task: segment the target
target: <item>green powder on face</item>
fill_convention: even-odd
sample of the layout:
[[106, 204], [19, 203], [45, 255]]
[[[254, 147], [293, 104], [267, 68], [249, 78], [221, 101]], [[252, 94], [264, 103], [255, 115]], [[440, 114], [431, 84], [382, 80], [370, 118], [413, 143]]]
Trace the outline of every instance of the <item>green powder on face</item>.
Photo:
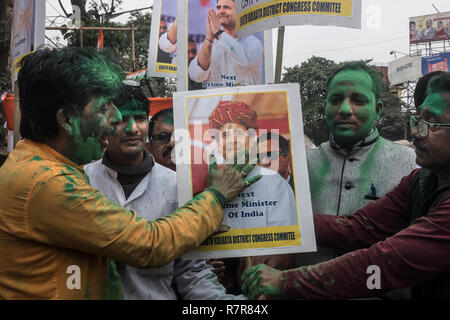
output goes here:
[[445, 111], [447, 107], [447, 104], [445, 98], [439, 93], [433, 92], [435, 93], [429, 93], [424, 101], [420, 107], [419, 105], [419, 111], [423, 113], [423, 112], [427, 111], [432, 113], [438, 116], [442, 115]]
[[165, 124], [170, 125], [174, 126], [172, 125], [174, 125], [174, 121], [173, 117], [168, 117], [164, 118], [162, 122]]
[[[72, 124], [68, 130], [76, 144], [77, 148], [73, 152], [73, 159], [76, 163], [80, 164], [84, 164], [88, 163], [93, 160], [101, 158], [103, 152], [100, 140], [102, 138], [99, 136], [100, 132], [95, 132], [95, 128], [87, 128], [92, 131], [88, 133], [92, 135], [86, 137], [86, 133], [83, 134], [81, 121], [79, 117], [71, 117], [68, 121]], [[97, 128], [101, 126], [101, 124], [97, 124]]]
[[132, 129], [134, 124], [135, 124], [134, 118], [132, 117], [130, 117], [130, 118], [127, 125], [126, 130], [126, 132], [132, 131], [130, 130]]
[[[326, 103], [326, 116], [327, 126], [334, 136], [343, 139], [359, 140], [365, 137], [371, 130], [378, 116], [377, 111], [377, 103], [375, 95], [373, 91], [372, 80], [370, 76], [363, 70], [344, 70], [335, 75], [335, 76], [329, 84]], [[351, 104], [347, 99], [350, 99], [353, 94], [357, 94], [364, 100], [364, 105], [359, 106], [354, 116], [365, 123], [356, 131], [337, 125], [335, 116], [340, 112], [343, 115], [348, 115], [352, 113]], [[339, 100], [343, 99], [341, 104], [334, 104], [335, 99]]]

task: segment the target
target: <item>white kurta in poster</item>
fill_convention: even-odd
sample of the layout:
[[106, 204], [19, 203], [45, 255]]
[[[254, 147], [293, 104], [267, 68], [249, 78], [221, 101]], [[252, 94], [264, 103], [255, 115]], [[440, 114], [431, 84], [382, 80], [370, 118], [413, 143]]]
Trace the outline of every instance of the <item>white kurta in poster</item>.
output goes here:
[[273, 83], [273, 61], [272, 36], [271, 32], [259, 32], [241, 39], [237, 39], [235, 4], [234, 0], [179, 0], [177, 20], [178, 30], [177, 36], [178, 40], [178, 52], [187, 52], [184, 59], [178, 59], [177, 80], [177, 87], [178, 91], [264, 84]]
[[261, 179], [244, 190], [224, 207], [224, 224], [232, 227], [229, 231], [210, 237], [198, 248], [185, 256], [185, 258], [215, 258], [238, 257], [315, 251], [316, 247], [306, 162], [306, 155], [298, 84], [284, 84], [237, 87], [179, 92], [174, 93], [174, 109], [178, 195], [180, 204], [184, 203], [202, 191], [206, 186], [206, 177], [209, 166], [209, 157], [212, 153], [220, 166], [234, 161], [236, 154], [245, 151], [256, 166], [246, 177], [264, 175]]
[[175, 78], [176, 76], [177, 65], [176, 61], [177, 43], [176, 39], [177, 25], [176, 21], [177, 7], [177, 2], [173, 0], [154, 0], [149, 46], [148, 65], [148, 75], [152, 77], [166, 77]]

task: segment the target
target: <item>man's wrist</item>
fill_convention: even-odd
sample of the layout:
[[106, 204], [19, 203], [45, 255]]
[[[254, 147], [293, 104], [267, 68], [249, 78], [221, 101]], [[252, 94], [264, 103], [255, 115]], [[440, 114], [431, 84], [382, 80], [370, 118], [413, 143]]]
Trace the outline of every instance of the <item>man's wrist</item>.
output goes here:
[[223, 30], [219, 30], [214, 34], [214, 38], [218, 40], [219, 40], [219, 36], [224, 32]]
[[227, 200], [223, 194], [219, 191], [213, 187], [208, 187], [204, 190], [207, 191], [209, 191], [213, 193], [218, 201], [222, 207], [223, 209], [227, 201]]

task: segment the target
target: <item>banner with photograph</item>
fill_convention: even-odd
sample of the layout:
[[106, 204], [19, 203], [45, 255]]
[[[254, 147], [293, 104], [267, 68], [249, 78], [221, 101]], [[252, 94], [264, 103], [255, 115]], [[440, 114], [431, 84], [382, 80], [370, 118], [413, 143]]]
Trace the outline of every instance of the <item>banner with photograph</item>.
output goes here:
[[178, 92], [174, 93], [175, 154], [177, 169], [178, 198], [181, 205], [204, 190], [210, 162], [210, 154], [214, 155], [219, 166], [233, 163], [236, 154], [247, 152], [251, 162], [258, 165], [247, 175], [247, 178], [262, 174], [262, 178], [242, 191], [235, 199], [227, 203], [224, 209], [223, 224], [230, 226], [231, 230], [210, 237], [195, 250], [185, 255], [185, 259], [241, 257], [315, 251], [316, 246], [306, 161], [306, 154], [298, 84], [276, 84]]
[[428, 42], [436, 41], [449, 40], [450, 34], [450, 12], [440, 13], [421, 16], [413, 17], [409, 18], [410, 44], [414, 44]]
[[450, 72], [449, 66], [450, 56], [450, 52], [444, 52], [446, 53], [442, 53], [427, 57], [423, 57], [422, 60], [422, 75], [423, 75], [436, 71], [441, 71]]
[[421, 77], [421, 72], [422, 60], [420, 56], [416, 56], [410, 57], [411, 56], [406, 56], [395, 60], [389, 63], [388, 68], [388, 75], [389, 81], [391, 85], [395, 85], [409, 81], [415, 81]]
[[361, 0], [342, 0], [320, 1], [300, 1], [288, 0], [284, 1], [276, 0], [236, 0], [237, 23], [238, 37], [240, 38], [259, 31], [290, 25], [305, 25], [332, 26], [356, 28], [361, 28]]
[[14, 3], [12, 27], [11, 28], [11, 40], [10, 51], [12, 75], [14, 80], [17, 78], [17, 74], [20, 68], [18, 67], [19, 63], [23, 57], [33, 52], [45, 44], [45, 1], [29, 0], [15, 0]]
[[182, 40], [177, 43], [179, 52], [186, 52], [182, 59], [178, 59], [177, 72], [177, 91], [205, 89], [273, 83], [273, 57], [272, 32], [259, 32], [241, 39], [237, 39], [237, 25], [235, 9], [235, 1], [229, 0], [178, 0], [178, 12], [177, 19], [178, 29], [177, 38]]
[[175, 78], [177, 69], [176, 59], [176, 51], [177, 47], [176, 40], [176, 24], [177, 2], [173, 0], [154, 0], [153, 7], [152, 19], [149, 46], [148, 63], [148, 75], [152, 77], [164, 77]]

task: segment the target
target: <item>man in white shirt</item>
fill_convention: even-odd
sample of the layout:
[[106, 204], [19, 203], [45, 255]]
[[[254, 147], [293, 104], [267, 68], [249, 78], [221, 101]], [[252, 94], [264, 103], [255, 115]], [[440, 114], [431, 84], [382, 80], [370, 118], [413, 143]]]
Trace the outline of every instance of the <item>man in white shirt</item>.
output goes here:
[[[144, 219], [153, 220], [164, 217], [178, 207], [175, 172], [156, 163], [153, 158], [144, 148], [148, 131], [148, 103], [140, 88], [137, 82], [135, 86], [122, 84], [119, 93], [114, 102], [124, 116], [117, 126], [115, 134], [108, 138], [108, 147], [102, 159], [86, 166], [85, 171], [88, 175], [92, 186], [98, 189], [110, 199], [120, 205], [131, 210], [136, 210]], [[119, 263], [117, 263], [118, 270], [121, 277], [125, 299], [163, 299], [167, 300], [178, 299], [229, 299], [244, 298], [226, 294], [225, 289], [219, 282], [211, 267], [202, 260], [183, 261], [177, 259], [162, 267], [141, 269]]]
[[238, 40], [237, 37], [236, 20], [234, 4], [234, 0], [217, 0], [217, 13], [212, 9], [209, 10], [207, 15], [206, 32], [205, 40], [201, 46], [197, 56], [190, 64], [188, 71], [190, 79], [203, 85], [203, 88], [213, 88], [229, 86], [248, 85], [253, 85], [262, 84], [263, 45], [255, 36], [251, 36]]

